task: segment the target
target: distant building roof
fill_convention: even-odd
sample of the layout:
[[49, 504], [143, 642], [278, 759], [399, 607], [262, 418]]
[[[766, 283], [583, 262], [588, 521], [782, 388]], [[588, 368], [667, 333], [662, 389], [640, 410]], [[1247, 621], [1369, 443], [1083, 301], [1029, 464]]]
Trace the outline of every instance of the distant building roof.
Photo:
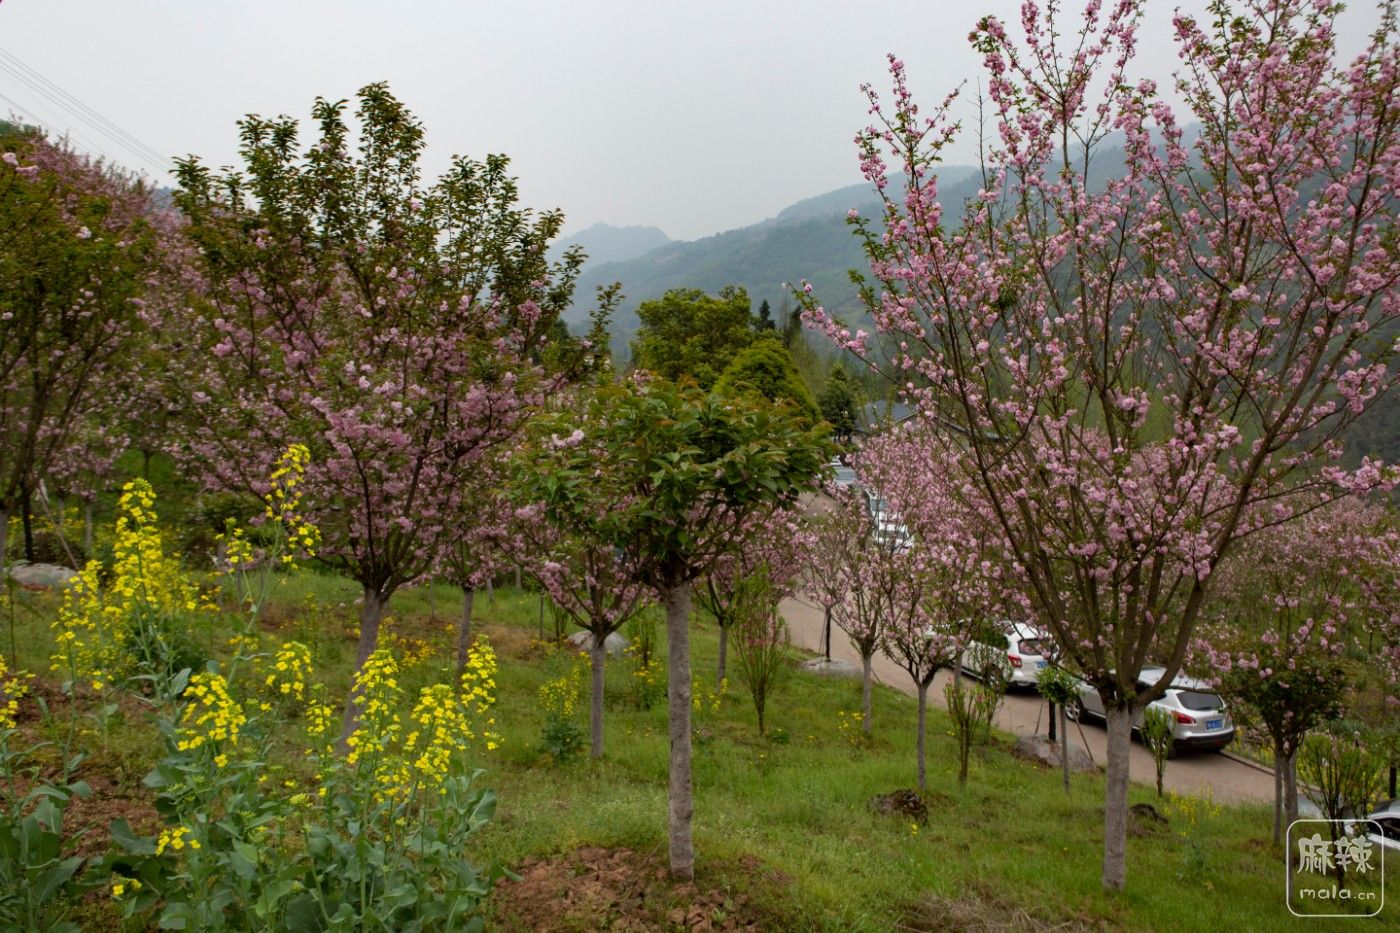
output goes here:
[[861, 434], [871, 434], [886, 425], [903, 423], [917, 413], [914, 407], [903, 402], [872, 402], [862, 407], [857, 414], [855, 432]]

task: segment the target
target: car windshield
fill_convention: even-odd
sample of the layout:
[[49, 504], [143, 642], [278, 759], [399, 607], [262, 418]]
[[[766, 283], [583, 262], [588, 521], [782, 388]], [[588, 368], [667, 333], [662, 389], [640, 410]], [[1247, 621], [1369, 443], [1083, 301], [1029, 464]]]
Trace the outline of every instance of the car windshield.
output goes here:
[[1178, 691], [1177, 695], [1181, 703], [1185, 708], [1193, 710], [1215, 710], [1223, 707], [1223, 702], [1218, 694], [1186, 690]]
[[1042, 642], [1038, 639], [1024, 639], [1019, 642], [1018, 649], [1021, 654], [1026, 655], [1034, 655], [1038, 656], [1042, 654]]

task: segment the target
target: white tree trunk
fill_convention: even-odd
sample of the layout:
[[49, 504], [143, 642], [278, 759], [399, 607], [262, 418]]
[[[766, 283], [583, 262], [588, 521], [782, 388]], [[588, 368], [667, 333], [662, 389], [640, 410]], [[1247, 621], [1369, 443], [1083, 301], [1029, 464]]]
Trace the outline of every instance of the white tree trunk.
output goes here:
[[1126, 851], [1129, 771], [1133, 710], [1110, 706], [1107, 711], [1107, 764], [1102, 881], [1104, 889], [1116, 891], [1123, 890], [1126, 883]]
[[93, 504], [90, 500], [84, 503], [83, 513], [84, 523], [84, 550], [87, 560], [92, 560], [94, 556], [94, 529]]
[[720, 625], [719, 630], [718, 655], [718, 662], [716, 682], [716, 689], [720, 688], [727, 675], [727, 645], [729, 629], [728, 625]]
[[1285, 826], [1299, 819], [1299, 801], [1297, 775], [1297, 748], [1287, 757], [1283, 773], [1284, 791], [1284, 806]]
[[605, 680], [604, 675], [604, 667], [606, 656], [605, 641], [593, 635], [591, 641], [590, 655], [592, 680], [591, 689], [590, 717], [591, 739], [591, 758], [600, 759], [603, 755], [603, 723]]
[[862, 728], [865, 735], [870, 736], [873, 730], [872, 713], [872, 693], [873, 667], [871, 654], [864, 654], [862, 660]]
[[1061, 741], [1061, 751], [1063, 775], [1063, 785], [1065, 793], [1069, 794], [1071, 789], [1070, 782], [1070, 750], [1065, 708], [1063, 704], [1056, 704], [1053, 708], [1052, 717], [1057, 710], [1059, 719], [1059, 733]]
[[917, 782], [918, 788], [921, 792], [926, 789], [926, 717], [928, 684], [922, 683], [918, 687], [917, 741], [916, 745], [917, 765]]
[[688, 627], [691, 598], [689, 583], [668, 588], [663, 595], [668, 632], [668, 687], [670, 750], [668, 808], [670, 869], [673, 879], [688, 881], [694, 878], [694, 854], [691, 831], [693, 807], [691, 714], [692, 708]]
[[[354, 672], [358, 674], [367, 659], [377, 648], [381, 624], [387, 599], [376, 590], [367, 586], [363, 590], [364, 594], [361, 612], [360, 628]], [[355, 694], [353, 683], [345, 707], [340, 745], [342, 751], [348, 749], [347, 740], [358, 726], [361, 709]]]

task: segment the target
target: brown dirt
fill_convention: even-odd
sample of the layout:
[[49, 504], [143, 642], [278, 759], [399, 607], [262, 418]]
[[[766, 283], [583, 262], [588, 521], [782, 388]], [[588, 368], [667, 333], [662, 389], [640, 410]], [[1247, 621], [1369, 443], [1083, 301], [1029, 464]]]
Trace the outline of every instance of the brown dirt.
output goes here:
[[1131, 806], [1129, 810], [1128, 832], [1130, 836], [1139, 837], [1157, 835], [1168, 830], [1168, 819], [1150, 803], [1139, 803]]
[[499, 656], [520, 660], [533, 660], [541, 656], [548, 649], [538, 641], [535, 631], [521, 627], [491, 623], [486, 623], [477, 627], [489, 640]]
[[[649, 933], [653, 931], [740, 931], [770, 929], [774, 926], [760, 918], [744, 894], [720, 889], [704, 889], [693, 883], [680, 883], [670, 880], [664, 858], [658, 853], [646, 855], [627, 849], [587, 847], [547, 859], [529, 859], [515, 869], [520, 880], [499, 882], [491, 901], [498, 929], [544, 933], [605, 930], [620, 933]], [[740, 863], [748, 875], [778, 885], [782, 880], [773, 874], [763, 875], [755, 858]]]
[[1105, 928], [1105, 924], [1080, 915], [1051, 920], [1012, 901], [1005, 900], [989, 889], [974, 885], [965, 897], [955, 898], [925, 894], [907, 907], [894, 928], [902, 933], [934, 933], [938, 931], [974, 931], [978, 933], [992, 933], [996, 931], [1064, 931], [1074, 933]]

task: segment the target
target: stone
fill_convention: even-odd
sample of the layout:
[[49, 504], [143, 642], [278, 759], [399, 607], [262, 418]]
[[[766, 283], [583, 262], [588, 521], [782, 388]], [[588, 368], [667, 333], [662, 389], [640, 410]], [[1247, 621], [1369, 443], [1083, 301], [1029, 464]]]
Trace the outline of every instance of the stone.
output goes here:
[[861, 674], [861, 669], [852, 663], [838, 659], [827, 660], [821, 657], [816, 657], [802, 662], [799, 666], [801, 670], [824, 676], [860, 678]]
[[[1057, 769], [1062, 768], [1060, 744], [1042, 735], [1026, 735], [1018, 739], [1013, 748], [1013, 754], [1026, 760]], [[1071, 772], [1095, 772], [1099, 770], [1097, 766], [1085, 751], [1071, 742], [1069, 752]]]
[[47, 589], [64, 587], [73, 577], [77, 576], [77, 572], [70, 568], [52, 564], [20, 562], [10, 567], [9, 576], [22, 586]]
[[[607, 656], [614, 658], [621, 658], [628, 646], [628, 640], [618, 633], [614, 632], [608, 635], [604, 641], [604, 650]], [[593, 641], [593, 634], [585, 630], [580, 630], [568, 636], [569, 643], [582, 652], [591, 652]]]

